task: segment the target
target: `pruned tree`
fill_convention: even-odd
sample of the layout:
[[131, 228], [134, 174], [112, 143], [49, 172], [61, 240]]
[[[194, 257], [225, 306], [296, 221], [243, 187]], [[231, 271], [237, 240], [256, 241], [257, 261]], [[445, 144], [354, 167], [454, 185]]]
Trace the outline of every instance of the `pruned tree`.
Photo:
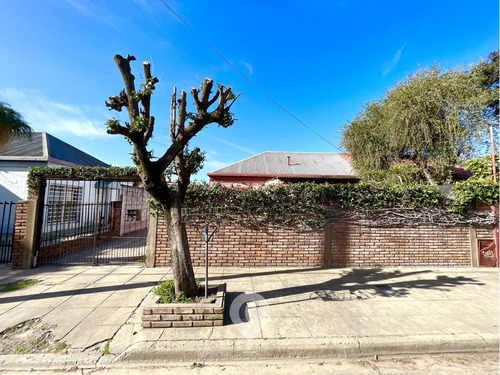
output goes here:
[[[190, 254], [185, 224], [181, 219], [181, 210], [192, 175], [200, 169], [205, 156], [198, 147], [190, 151], [187, 144], [194, 136], [209, 124], [215, 123], [225, 128], [232, 126], [235, 120], [230, 110], [232, 105], [237, 98], [233, 93], [231, 87], [218, 84], [215, 94], [211, 93], [214, 87], [212, 79], [206, 78], [199, 89], [192, 88], [190, 92], [196, 107], [196, 113], [187, 112], [187, 94], [183, 90], [178, 97], [175, 89], [171, 100], [170, 134], [171, 144], [161, 157], [155, 161], [147, 145], [153, 135], [155, 119], [150, 112], [151, 96], [159, 79], [152, 76], [150, 63], [146, 61], [143, 64], [145, 81], [141, 85], [141, 89], [136, 91], [135, 78], [131, 71], [130, 62], [135, 60], [134, 56], [123, 57], [117, 54], [114, 59], [121, 73], [126, 88], [117, 95], [110, 97], [106, 105], [111, 110], [121, 111], [124, 107], [128, 112], [129, 121], [122, 124], [114, 118], [107, 122], [107, 134], [121, 134], [133, 145], [133, 160], [145, 189], [153, 199], [158, 212], [163, 215], [167, 224], [176, 295], [182, 292], [188, 297], [195, 296], [197, 291]], [[176, 181], [171, 181], [171, 175], [177, 175]]]

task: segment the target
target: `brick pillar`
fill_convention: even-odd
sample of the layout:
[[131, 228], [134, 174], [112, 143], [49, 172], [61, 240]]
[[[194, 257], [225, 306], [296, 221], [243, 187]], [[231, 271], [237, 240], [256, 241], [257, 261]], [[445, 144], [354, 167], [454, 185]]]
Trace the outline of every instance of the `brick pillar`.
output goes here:
[[16, 214], [14, 228], [14, 235], [12, 255], [12, 268], [17, 269], [23, 268], [21, 269], [31, 268], [33, 264], [33, 258], [35, 253], [37, 228], [37, 224], [39, 205], [38, 200], [31, 200], [25, 201], [18, 201], [16, 208]]

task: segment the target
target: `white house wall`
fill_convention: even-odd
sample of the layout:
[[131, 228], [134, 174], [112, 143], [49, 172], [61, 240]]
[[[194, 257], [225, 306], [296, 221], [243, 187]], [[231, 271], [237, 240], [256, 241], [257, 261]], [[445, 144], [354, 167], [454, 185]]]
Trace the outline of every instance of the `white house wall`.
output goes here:
[[12, 201], [16, 202], [20, 200], [26, 200], [28, 196], [27, 179], [29, 173], [25, 170], [23, 171], [14, 169], [10, 170], [7, 168], [3, 168], [0, 172], [0, 201]]

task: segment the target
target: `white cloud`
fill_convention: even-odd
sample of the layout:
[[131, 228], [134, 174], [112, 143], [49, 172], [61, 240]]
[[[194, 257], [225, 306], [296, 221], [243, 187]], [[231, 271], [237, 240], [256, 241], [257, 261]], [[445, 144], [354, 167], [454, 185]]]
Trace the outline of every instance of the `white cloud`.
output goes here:
[[147, 1], [148, 0], [133, 0], [133, 2], [137, 4], [139, 6], [146, 12], [149, 14], [152, 14], [153, 12], [152, 8], [150, 6]]
[[392, 69], [397, 66], [401, 57], [403, 51], [407, 44], [406, 42], [402, 47], [395, 52], [391, 61], [386, 61], [384, 64], [385, 67], [382, 74], [384, 78], [385, 77], [389, 74]]
[[66, 2], [72, 6], [81, 13], [86, 16], [90, 16], [91, 17], [93, 16], [92, 12], [80, 2], [78, 1], [70, 0], [66, 0]]
[[32, 127], [36, 131], [43, 131], [55, 135], [64, 135], [71, 134], [79, 137], [94, 138], [106, 137], [105, 119], [99, 120], [95, 119], [92, 115], [88, 114], [89, 110], [65, 103], [59, 103], [45, 98], [40, 92], [33, 90], [21, 90], [13, 88], [7, 88], [5, 89], [0, 89], [0, 100], [9, 104], [17, 111], [22, 114], [24, 118]]
[[234, 148], [245, 152], [249, 154], [253, 155], [257, 154], [257, 152], [253, 150], [240, 145], [226, 140], [224, 139], [209, 135], [205, 134], [204, 135], [204, 136], [216, 141], [227, 145]]
[[207, 157], [207, 159], [204, 163], [204, 169], [206, 169], [209, 171], [217, 170], [226, 166], [230, 164], [226, 163], [225, 163], [218, 160]]
[[249, 77], [250, 76], [254, 75], [253, 74], [253, 66], [249, 63], [245, 61], [241, 61], [241, 64], [245, 66], [248, 70]]

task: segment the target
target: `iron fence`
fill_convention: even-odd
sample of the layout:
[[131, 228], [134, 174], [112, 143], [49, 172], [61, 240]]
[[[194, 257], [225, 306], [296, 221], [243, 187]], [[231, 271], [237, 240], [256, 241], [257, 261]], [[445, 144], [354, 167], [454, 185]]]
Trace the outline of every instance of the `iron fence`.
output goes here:
[[12, 259], [12, 253], [14, 234], [14, 227], [16, 207], [16, 202], [0, 202], [0, 264], [4, 264], [11, 263]]
[[36, 261], [41, 264], [53, 263], [58, 264], [85, 263], [89, 264], [106, 263], [124, 263], [141, 261], [145, 257], [147, 232], [147, 195], [143, 188], [133, 182], [117, 181], [45, 180], [42, 215], [39, 220], [41, 224]]

